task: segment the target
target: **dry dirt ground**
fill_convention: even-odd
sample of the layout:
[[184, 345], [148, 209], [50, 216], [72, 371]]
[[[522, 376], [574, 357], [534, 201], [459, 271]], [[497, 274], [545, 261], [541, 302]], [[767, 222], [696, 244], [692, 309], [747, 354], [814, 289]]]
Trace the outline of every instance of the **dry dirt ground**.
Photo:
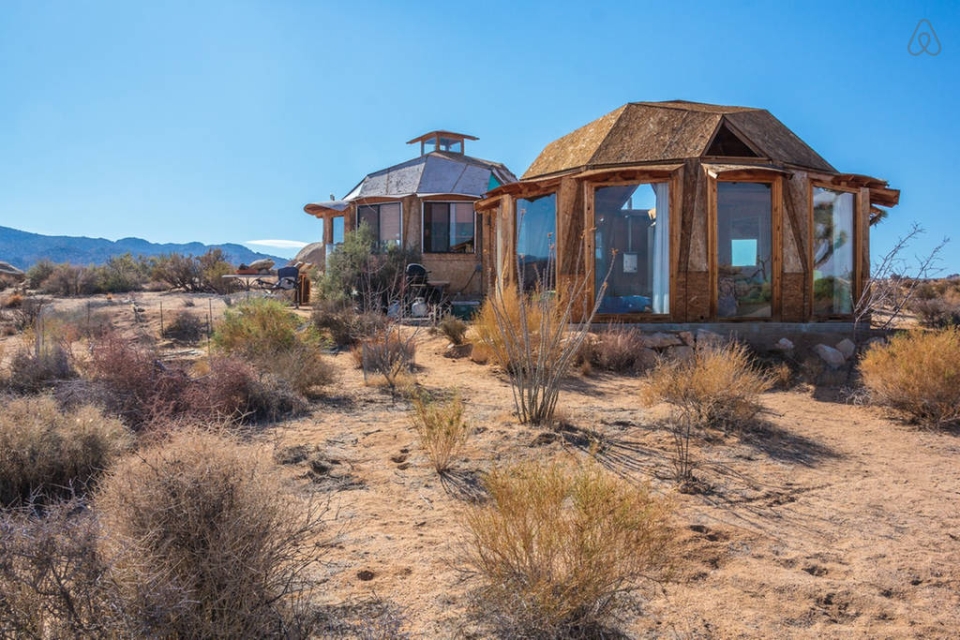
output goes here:
[[[563, 430], [554, 433], [517, 424], [507, 379], [490, 365], [444, 357], [445, 340], [419, 330], [415, 383], [431, 391], [458, 390], [474, 433], [453, 474], [441, 479], [432, 469], [410, 425], [407, 401], [394, 399], [381, 384], [367, 384], [349, 353], [329, 356], [340, 378], [308, 416], [264, 428], [256, 437], [277, 451], [301, 489], [333, 501], [328, 533], [337, 537], [323, 553], [321, 603], [346, 606], [375, 599], [397, 606], [404, 630], [412, 638], [486, 638], [465, 608], [478, 582], [461, 570], [459, 513], [481, 493], [480, 475], [491, 467], [522, 459], [554, 459], [576, 464], [594, 460], [636, 483], [646, 482], [673, 501], [680, 544], [671, 581], [641, 585], [638, 601], [618, 627], [631, 638], [954, 638], [960, 636], [960, 435], [919, 431], [873, 408], [822, 398], [843, 397], [802, 387], [763, 395], [763, 424], [740, 435], [715, 434], [696, 443], [697, 475], [706, 489], [701, 494], [677, 494], [670, 479], [672, 443], [663, 423], [668, 407], [642, 408], [637, 396], [644, 379], [606, 374], [570, 379], [560, 397]], [[224, 305], [221, 299], [144, 293], [136, 298], [146, 322], [135, 324], [128, 304], [116, 302], [98, 308], [113, 309], [131, 331], [156, 335], [160, 302], [173, 313], [192, 300], [195, 313], [220, 315]], [[56, 301], [81, 306], [90, 301]]]

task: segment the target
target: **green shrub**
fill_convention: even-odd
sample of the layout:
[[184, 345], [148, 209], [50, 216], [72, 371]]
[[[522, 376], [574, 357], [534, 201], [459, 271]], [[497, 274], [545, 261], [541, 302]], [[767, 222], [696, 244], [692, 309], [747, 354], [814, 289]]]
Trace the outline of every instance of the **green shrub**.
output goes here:
[[32, 289], [39, 289], [43, 283], [53, 272], [56, 267], [55, 263], [48, 259], [41, 259], [28, 268], [25, 273], [27, 286]]
[[0, 505], [8, 505], [83, 492], [91, 481], [121, 452], [131, 444], [130, 434], [118, 420], [106, 417], [97, 409], [87, 406], [64, 412], [51, 397], [8, 398], [0, 415]]
[[895, 336], [886, 344], [875, 344], [868, 349], [860, 364], [863, 383], [875, 403], [892, 407], [923, 426], [938, 427], [960, 421], [960, 329], [954, 327], [937, 331], [913, 331]]
[[328, 256], [325, 272], [318, 280], [318, 291], [321, 298], [331, 301], [345, 301], [357, 306], [362, 311], [380, 311], [386, 308], [390, 301], [398, 297], [406, 265], [420, 260], [419, 252], [394, 245], [379, 247], [373, 234], [367, 225], [362, 225], [357, 231], [346, 233], [342, 244]]
[[296, 638], [299, 596], [312, 586], [309, 569], [318, 561], [317, 541], [323, 510], [317, 503], [306, 503], [286, 489], [283, 475], [262, 448], [241, 444], [228, 436], [185, 429], [173, 434], [169, 440], [152, 446], [121, 462], [105, 477], [93, 503], [108, 534], [101, 542], [105, 556], [111, 559], [111, 576], [127, 614], [152, 623], [152, 636], [187, 638]]
[[339, 346], [351, 346], [366, 338], [368, 338], [385, 329], [387, 321], [386, 316], [378, 311], [360, 312], [356, 310], [351, 302], [343, 299], [335, 300], [330, 300], [319, 298], [316, 303], [312, 315], [312, 320], [318, 331], [327, 335], [333, 343]]
[[667, 565], [672, 534], [668, 520], [670, 511], [664, 500], [653, 497], [647, 488], [635, 486], [598, 468], [569, 470], [559, 465], [527, 464], [493, 470], [484, 481], [491, 498], [486, 504], [470, 508], [464, 517], [467, 534], [467, 566], [478, 573], [484, 583], [478, 598], [483, 617], [491, 619], [504, 637], [550, 638], [571, 637], [576, 631], [590, 638], [589, 630], [603, 624], [618, 605], [617, 596], [635, 587], [638, 580], [662, 574]]

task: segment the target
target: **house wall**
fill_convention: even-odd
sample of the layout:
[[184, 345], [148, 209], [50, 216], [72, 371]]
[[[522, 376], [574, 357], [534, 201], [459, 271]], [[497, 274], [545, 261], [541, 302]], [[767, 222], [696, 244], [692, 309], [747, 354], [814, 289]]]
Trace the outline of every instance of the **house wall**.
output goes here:
[[[668, 317], [624, 316], [630, 322], [701, 323], [715, 321], [716, 242], [715, 229], [716, 186], [718, 179], [766, 182], [772, 184], [773, 282], [772, 314], [769, 319], [733, 320], [737, 322], [808, 322], [813, 320], [811, 249], [812, 220], [811, 177], [807, 171], [796, 169], [786, 172], [774, 168], [736, 169], [729, 172], [708, 173], [699, 158], [692, 158], [671, 174], [672, 223], [676, 228], [672, 241], [672, 274], [671, 311]], [[586, 244], [582, 241], [592, 213], [590, 178], [575, 174], [559, 178], [559, 184], [544, 185], [539, 190], [533, 183], [514, 190], [518, 195], [500, 194], [499, 208], [487, 210], [483, 217], [487, 226], [483, 241], [486, 288], [492, 290], [498, 275], [512, 281], [512, 274], [503, 272], [504, 265], [495, 266], [497, 225], [504, 225], [503, 234], [511, 239], [514, 233], [513, 201], [517, 197], [533, 197], [553, 191], [557, 193], [557, 269], [559, 290], [567, 290], [578, 278], [591, 271], [585, 260], [593, 260], [591, 234], [587, 233]], [[869, 189], [863, 188], [858, 195], [859, 206], [855, 236], [858, 245], [857, 292], [862, 287], [869, 270]], [[631, 174], [641, 175], [642, 167], [622, 169], [619, 174], [627, 180]], [[510, 241], [508, 250], [512, 256], [513, 247]]]

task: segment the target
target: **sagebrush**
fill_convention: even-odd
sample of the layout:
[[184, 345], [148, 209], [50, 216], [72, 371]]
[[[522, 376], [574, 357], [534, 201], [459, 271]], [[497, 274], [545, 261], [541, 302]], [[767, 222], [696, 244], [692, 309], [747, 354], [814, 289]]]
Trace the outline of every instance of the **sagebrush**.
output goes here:
[[448, 471], [466, 443], [470, 434], [470, 429], [464, 418], [464, 406], [459, 394], [454, 394], [450, 400], [435, 400], [421, 394], [414, 397], [412, 401], [412, 420], [419, 437], [420, 443], [438, 473], [443, 474]]
[[672, 535], [669, 505], [662, 499], [654, 497], [646, 487], [634, 485], [598, 468], [565, 468], [555, 464], [526, 463], [493, 470], [484, 481], [490, 497], [486, 503], [470, 508], [463, 517], [466, 531], [466, 563], [484, 582], [479, 594], [480, 615], [507, 637], [558, 638], [605, 623], [617, 607], [619, 596], [637, 587], [639, 580], [664, 574], [669, 564]]
[[939, 427], [960, 422], [960, 328], [953, 327], [936, 331], [913, 331], [896, 335], [887, 344], [874, 344], [866, 352], [860, 364], [862, 379], [872, 402], [894, 408], [919, 424], [928, 427]]

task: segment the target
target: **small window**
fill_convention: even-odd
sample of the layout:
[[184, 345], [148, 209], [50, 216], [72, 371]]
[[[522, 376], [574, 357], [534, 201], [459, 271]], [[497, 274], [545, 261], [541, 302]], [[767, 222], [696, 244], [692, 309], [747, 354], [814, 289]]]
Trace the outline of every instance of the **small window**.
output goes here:
[[423, 239], [423, 251], [429, 253], [474, 253], [475, 241], [475, 215], [472, 203], [448, 203], [426, 202], [424, 206]]
[[378, 205], [362, 205], [357, 208], [357, 226], [366, 225], [372, 230], [374, 236], [382, 246], [399, 245], [401, 241], [401, 203], [387, 203]]

